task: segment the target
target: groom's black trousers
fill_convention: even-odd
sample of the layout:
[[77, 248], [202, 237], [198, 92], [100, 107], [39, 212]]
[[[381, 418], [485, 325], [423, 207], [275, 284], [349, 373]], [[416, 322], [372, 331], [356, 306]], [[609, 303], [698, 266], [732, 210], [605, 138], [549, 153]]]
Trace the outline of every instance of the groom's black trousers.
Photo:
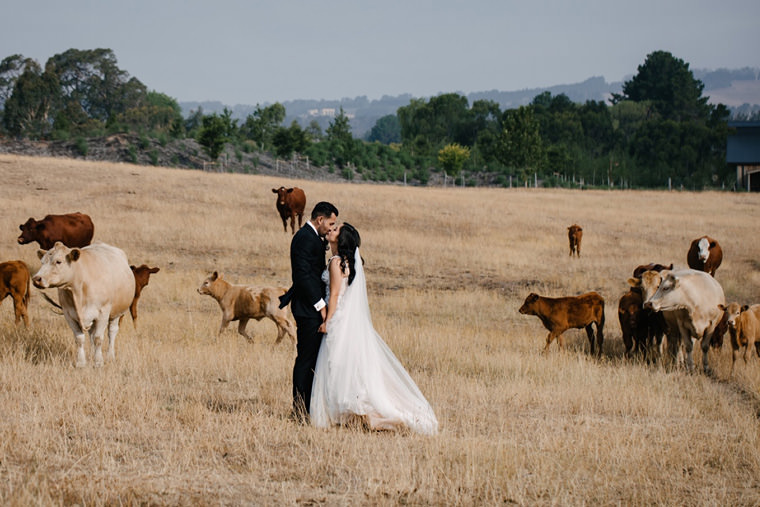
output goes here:
[[323, 334], [317, 331], [322, 323], [321, 315], [317, 318], [296, 318], [297, 330], [297, 354], [293, 371], [293, 406], [296, 413], [301, 413], [304, 409], [307, 414], [309, 410], [314, 372]]

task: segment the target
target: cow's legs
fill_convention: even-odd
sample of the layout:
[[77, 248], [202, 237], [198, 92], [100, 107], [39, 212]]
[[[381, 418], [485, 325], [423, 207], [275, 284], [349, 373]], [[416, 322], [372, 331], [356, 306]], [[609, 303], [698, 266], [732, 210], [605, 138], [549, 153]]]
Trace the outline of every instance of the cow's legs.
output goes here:
[[15, 320], [15, 325], [19, 324], [22, 318], [26, 327], [28, 327], [29, 323], [26, 305], [24, 303], [22, 294], [14, 294], [13, 297]]
[[703, 370], [705, 374], [711, 374], [712, 372], [708, 362], [711, 337], [712, 333], [709, 329], [704, 332], [701, 340], [702, 358]]
[[548, 353], [549, 347], [555, 336], [553, 332], [549, 332], [546, 339], [546, 344], [544, 350], [545, 354], [547, 351]]
[[107, 324], [108, 326], [108, 314], [99, 316], [90, 328], [90, 336], [93, 347], [93, 361], [95, 367], [102, 367], [104, 363], [102, 348], [102, 344]]
[[301, 228], [302, 224], [303, 214], [301, 213], [299, 214], [298, 215], [298, 221], [299, 229]]
[[287, 218], [285, 217], [286, 218], [282, 218], [283, 224], [284, 232], [287, 232]]
[[586, 332], [590, 345], [590, 351], [591, 355], [593, 355], [595, 351], [594, 340], [594, 336], [592, 324], [588, 324], [585, 328]]
[[686, 367], [689, 372], [692, 372], [694, 369], [693, 352], [694, 340], [690, 335], [684, 336], [682, 334], [682, 344], [685, 351]]
[[108, 333], [109, 341], [107, 355], [111, 360], [115, 358], [115, 340], [119, 330], [119, 325], [121, 318], [121, 316], [109, 320]]
[[78, 322], [71, 318], [68, 313], [64, 312], [64, 317], [67, 323], [70, 327], [73, 333], [77, 350], [77, 357], [75, 365], [78, 368], [85, 367], [86, 365], [85, 343], [86, 331], [82, 329]]
[[247, 334], [246, 330], [246, 326], [249, 320], [248, 318], [242, 318], [239, 320], [238, 329], [238, 333], [245, 337], [249, 342], [253, 343], [253, 338], [249, 335]]
[[290, 338], [293, 343], [295, 343], [295, 338], [294, 334], [292, 330], [290, 321], [286, 318], [274, 315], [268, 315], [269, 318], [276, 324], [278, 332], [277, 338], [274, 344], [279, 344], [283, 337], [287, 334]]

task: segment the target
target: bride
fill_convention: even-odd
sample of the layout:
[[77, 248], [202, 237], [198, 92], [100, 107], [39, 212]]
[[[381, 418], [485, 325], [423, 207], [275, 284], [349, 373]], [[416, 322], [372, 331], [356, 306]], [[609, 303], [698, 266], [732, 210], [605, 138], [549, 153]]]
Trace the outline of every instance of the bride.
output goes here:
[[327, 286], [328, 312], [321, 331], [326, 332], [316, 362], [309, 413], [312, 424], [318, 427], [346, 424], [358, 420], [371, 429], [380, 430], [408, 429], [423, 434], [437, 434], [438, 423], [431, 407], [405, 369], [373, 327], [369, 310], [362, 260], [359, 252], [360, 238], [358, 231], [346, 222], [327, 233], [326, 237], [333, 255], [328, 262], [328, 267], [322, 276]]

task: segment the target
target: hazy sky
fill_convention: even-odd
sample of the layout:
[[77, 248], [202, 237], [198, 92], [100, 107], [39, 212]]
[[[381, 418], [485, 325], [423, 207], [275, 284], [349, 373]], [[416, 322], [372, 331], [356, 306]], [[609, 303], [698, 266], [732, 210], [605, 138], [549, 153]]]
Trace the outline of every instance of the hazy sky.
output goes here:
[[690, 64], [691, 69], [760, 67], [760, 0], [605, 0], [521, 0], [372, 0], [214, 0], [0, 0], [4, 19], [0, 31], [0, 59], [18, 53], [44, 64], [49, 57], [70, 49], [112, 48], [120, 67], [152, 89], [183, 101], [219, 100], [228, 105], [252, 104], [299, 99], [336, 99], [366, 95], [370, 99], [409, 93], [418, 98], [445, 92], [506, 91], [579, 82], [593, 76], [602, 76], [609, 82], [632, 76], [651, 51], [666, 50]]

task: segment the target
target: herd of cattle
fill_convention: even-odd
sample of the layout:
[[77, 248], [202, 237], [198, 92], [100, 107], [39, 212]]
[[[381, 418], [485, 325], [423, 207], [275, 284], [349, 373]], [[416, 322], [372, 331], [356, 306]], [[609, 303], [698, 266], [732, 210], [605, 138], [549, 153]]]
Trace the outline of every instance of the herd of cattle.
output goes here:
[[[89, 335], [94, 348], [93, 355], [95, 366], [103, 365], [101, 345], [107, 327], [109, 358], [114, 356], [114, 343], [122, 317], [129, 310], [135, 327], [137, 320], [137, 302], [151, 275], [159, 271], [158, 267], [129, 265], [126, 254], [116, 247], [102, 243], [91, 244], [95, 229], [90, 217], [81, 213], [47, 215], [41, 222], [31, 218], [20, 226], [19, 244], [38, 243], [41, 267], [33, 277], [23, 261], [0, 262], [0, 301], [11, 295], [14, 304], [15, 322], [30, 325], [27, 310], [30, 294], [30, 280], [39, 289], [58, 288], [58, 304], [43, 293], [46, 299], [60, 308], [74, 334], [77, 347], [77, 366], [85, 366], [85, 335]], [[626, 356], [636, 352], [646, 358], [661, 357], [665, 351], [680, 364], [685, 360], [688, 368], [693, 369], [692, 349], [695, 341], [700, 339], [704, 370], [709, 373], [708, 354], [710, 346], [720, 350], [726, 331], [730, 334], [733, 356], [731, 371], [742, 350], [745, 362], [750, 359], [753, 346], [760, 357], [760, 305], [726, 304], [723, 289], [713, 276], [722, 262], [723, 253], [717, 241], [707, 236], [693, 240], [687, 253], [688, 269], [673, 270], [673, 265], [649, 264], [636, 267], [629, 281], [630, 289], [619, 299], [618, 314]], [[277, 344], [287, 335], [295, 344], [295, 327], [284, 310], [278, 307], [278, 297], [286, 291], [284, 287], [262, 287], [230, 284], [215, 270], [198, 288], [199, 294], [212, 296], [222, 309], [221, 334], [231, 321], [239, 321], [238, 333], [252, 341], [245, 328], [250, 319], [270, 318], [277, 327]], [[544, 351], [557, 339], [560, 348], [564, 347], [562, 335], [568, 329], [585, 328], [592, 353], [601, 355], [604, 338], [605, 300], [597, 292], [577, 296], [550, 298], [530, 293], [519, 310], [521, 314], [536, 315], [549, 331]], [[302, 188], [271, 189], [277, 196], [276, 207], [287, 233], [287, 219], [294, 234], [296, 216], [300, 229], [306, 201]], [[580, 256], [583, 229], [574, 223], [568, 229], [570, 256]]]
[[[688, 269], [673, 270], [673, 265], [649, 264], [636, 267], [629, 281], [630, 288], [619, 300], [618, 315], [627, 357], [635, 350], [644, 357], [662, 356], [664, 351], [663, 337], [667, 338], [667, 352], [680, 364], [685, 360], [688, 369], [693, 370], [692, 348], [695, 340], [701, 340], [703, 370], [709, 374], [708, 354], [711, 346], [719, 350], [722, 346], [725, 333], [729, 331], [733, 353], [731, 376], [738, 356], [743, 352], [745, 363], [750, 359], [753, 347], [760, 358], [760, 305], [742, 306], [737, 303], [726, 305], [723, 289], [713, 276], [723, 260], [723, 253], [718, 241], [706, 236], [693, 240], [687, 253]], [[542, 297], [534, 293], [529, 294], [519, 310], [520, 314], [537, 315], [549, 331], [544, 352], [554, 339], [563, 347], [562, 333], [571, 328], [585, 328], [592, 352], [602, 353], [604, 318], [604, 299], [595, 291], [578, 296], [555, 298]], [[568, 228], [570, 254], [579, 256], [582, 230], [576, 223]]]
[[[81, 213], [72, 213], [63, 215], [48, 215], [40, 222], [32, 218], [20, 226], [19, 244], [38, 243], [41, 249], [37, 251], [41, 262], [39, 270], [32, 276], [25, 262], [17, 260], [0, 263], [0, 302], [8, 296], [12, 296], [16, 326], [22, 321], [29, 327], [28, 306], [30, 295], [30, 281], [39, 289], [58, 288], [58, 302], [43, 293], [43, 297], [61, 310], [74, 335], [77, 348], [77, 367], [86, 366], [85, 339], [88, 334], [93, 347], [93, 362], [97, 367], [103, 364], [102, 342], [107, 328], [108, 332], [108, 356], [113, 359], [115, 341], [123, 315], [129, 311], [136, 328], [137, 322], [137, 304], [143, 288], [148, 284], [150, 275], [159, 272], [159, 267], [130, 265], [123, 250], [104, 243], [91, 243], [94, 233], [94, 226], [89, 216]], [[230, 285], [215, 272], [198, 289], [198, 293], [213, 296], [223, 311], [220, 334], [231, 320], [240, 320], [238, 332], [252, 342], [245, 329], [248, 320], [267, 317], [274, 321], [278, 330], [277, 343], [286, 335], [295, 343], [294, 325], [289, 321], [285, 310], [277, 308], [278, 296], [285, 292], [284, 288], [263, 288]]]

